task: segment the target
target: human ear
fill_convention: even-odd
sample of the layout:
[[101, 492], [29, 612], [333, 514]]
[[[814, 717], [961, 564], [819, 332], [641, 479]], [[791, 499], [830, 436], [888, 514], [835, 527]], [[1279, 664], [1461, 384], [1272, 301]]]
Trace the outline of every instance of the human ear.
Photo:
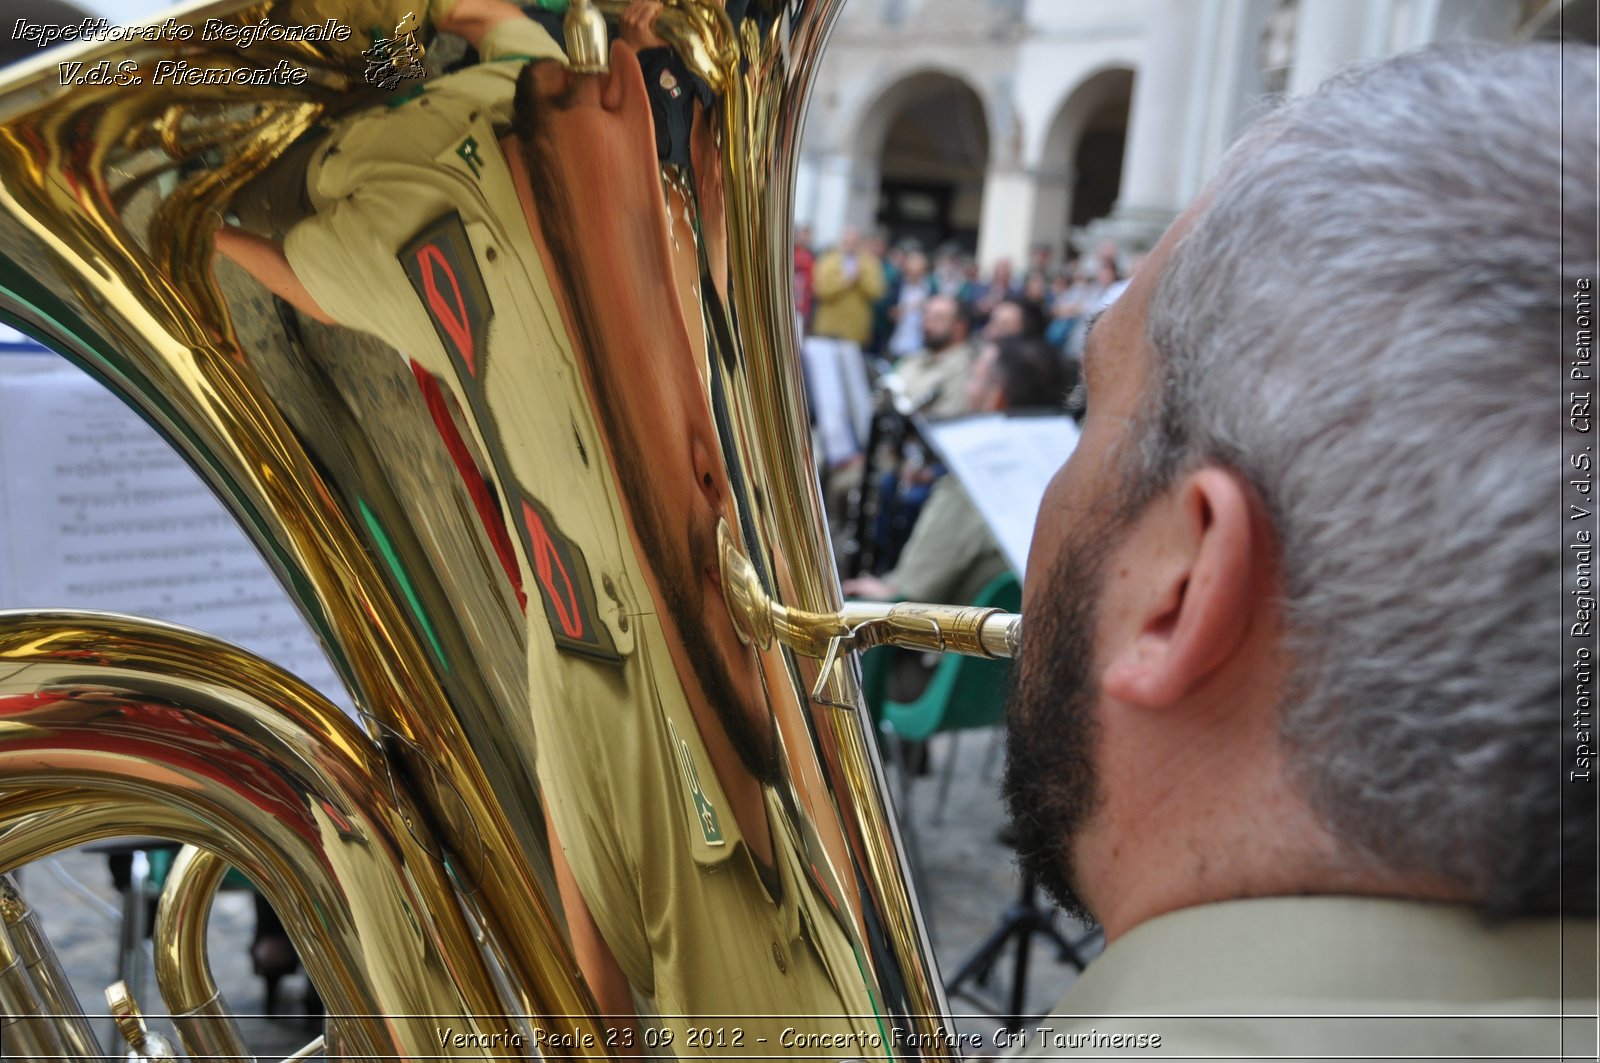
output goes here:
[[631, 49], [619, 39], [611, 44], [608, 72], [603, 76], [600, 102], [603, 109], [609, 112], [619, 111], [629, 104], [646, 99], [642, 73]]
[[1209, 465], [1183, 477], [1171, 491], [1153, 503], [1138, 534], [1147, 540], [1146, 560], [1131, 577], [1133, 612], [1124, 626], [1129, 635], [1114, 650], [1100, 679], [1106, 695], [1128, 704], [1159, 708], [1180, 702], [1240, 650], [1267, 585], [1265, 559], [1269, 557], [1266, 526], [1257, 495], [1237, 472]]

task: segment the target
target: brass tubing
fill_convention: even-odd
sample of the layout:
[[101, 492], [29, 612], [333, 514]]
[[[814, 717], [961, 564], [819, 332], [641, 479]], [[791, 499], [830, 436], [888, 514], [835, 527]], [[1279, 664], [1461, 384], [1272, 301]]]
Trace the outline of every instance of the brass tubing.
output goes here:
[[56, 1032], [67, 1053], [75, 1058], [101, 1059], [100, 1049], [57, 955], [39, 925], [37, 916], [22, 898], [10, 875], [0, 875], [0, 919], [27, 972], [41, 1010], [56, 1026]]
[[229, 868], [226, 862], [213, 853], [186, 845], [179, 853], [168, 874], [157, 911], [153, 936], [156, 979], [187, 1054], [193, 1059], [233, 1059], [254, 1062], [233, 1017], [222, 1000], [210, 970], [206, 946], [206, 934], [214, 898]]
[[750, 560], [740, 550], [731, 529], [724, 522], [718, 529], [721, 574], [725, 604], [742, 639], [764, 649], [774, 640], [805, 657], [825, 658], [837, 647], [858, 652], [882, 645], [991, 658], [1014, 657], [1020, 644], [1022, 616], [991, 608], [900, 602], [849, 601], [838, 612], [812, 612], [782, 605], [767, 594]]
[[13, 943], [5, 926], [0, 923], [0, 1014], [9, 1024], [0, 1023], [0, 1036], [7, 1046], [6, 1059], [59, 1059], [66, 1053], [54, 1025], [44, 1013], [20, 953]]
[[118, 832], [170, 837], [192, 827], [193, 819], [173, 809], [150, 802], [140, 802], [142, 819], [137, 825], [129, 828], [129, 800], [110, 793], [70, 793], [58, 789], [8, 790], [0, 798], [0, 870], [8, 871], [70, 848], [117, 836]]
[[[702, 0], [667, 0], [652, 23], [652, 30], [675, 51], [691, 71], [717, 93], [726, 92], [730, 73], [737, 61], [738, 53], [731, 22], [722, 6]], [[576, 0], [569, 9], [566, 26], [570, 27], [576, 11], [586, 7], [605, 19], [620, 20], [632, 4], [632, 0]], [[574, 63], [572, 49], [574, 32], [568, 27], [569, 67], [580, 73], [599, 73], [607, 70], [608, 46], [605, 42], [602, 23], [598, 63]], [[593, 55], [592, 46], [586, 43], [584, 56]]]
[[[333, 1012], [354, 1017], [339, 1026], [340, 1040], [358, 1057], [417, 1056], [436, 1052], [438, 1024], [473, 1032], [504, 1008], [461, 915], [443, 867], [413, 832], [424, 829], [413, 802], [384, 771], [380, 753], [335, 706], [264, 661], [182, 628], [97, 614], [12, 613], [0, 617], [0, 772], [13, 794], [0, 799], [0, 822], [10, 822], [11, 805], [37, 812], [44, 803], [47, 788], [68, 809], [96, 793], [115, 796], [121, 809], [62, 818], [61, 847], [81, 839], [88, 828], [103, 836], [147, 832], [152, 821], [170, 820], [174, 838], [210, 849], [259, 882], [280, 914]], [[484, 1057], [510, 1057], [516, 1050], [484, 1036]]]

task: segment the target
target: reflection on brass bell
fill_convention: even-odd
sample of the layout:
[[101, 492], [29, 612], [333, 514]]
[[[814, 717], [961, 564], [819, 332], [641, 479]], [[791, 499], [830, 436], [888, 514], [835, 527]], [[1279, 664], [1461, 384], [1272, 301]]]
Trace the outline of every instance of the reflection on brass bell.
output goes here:
[[608, 71], [607, 30], [604, 18], [591, 0], [572, 0], [564, 18], [563, 24], [569, 68], [573, 73], [588, 74], [602, 74]]
[[132, 1049], [125, 1059], [147, 1063], [175, 1063], [179, 1056], [175, 1048], [164, 1036], [148, 1030], [141, 1012], [125, 982], [119, 980], [106, 989], [105, 994], [117, 1028]]

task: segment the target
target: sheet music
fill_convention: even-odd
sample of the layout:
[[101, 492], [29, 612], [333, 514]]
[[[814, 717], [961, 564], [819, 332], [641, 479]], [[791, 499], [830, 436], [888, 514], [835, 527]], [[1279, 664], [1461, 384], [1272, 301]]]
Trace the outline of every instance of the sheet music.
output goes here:
[[1040, 503], [1050, 479], [1070, 455], [1078, 440], [1078, 428], [1069, 416], [1026, 414], [1012, 417], [998, 412], [935, 422], [918, 421], [918, 429], [965, 488], [1017, 574], [1022, 579]]
[[353, 705], [314, 635], [243, 531], [187, 463], [140, 417], [91, 378], [55, 355], [7, 354], [0, 357], [0, 608], [80, 608], [118, 612], [179, 623], [241, 646], [287, 669], [350, 713]]

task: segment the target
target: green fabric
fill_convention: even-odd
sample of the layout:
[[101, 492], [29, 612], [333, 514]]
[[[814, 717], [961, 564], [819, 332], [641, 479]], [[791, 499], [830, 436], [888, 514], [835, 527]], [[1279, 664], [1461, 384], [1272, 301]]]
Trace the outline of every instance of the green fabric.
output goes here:
[[[910, 703], [885, 701], [883, 719], [898, 737], [913, 741], [924, 740], [936, 732], [989, 727], [1002, 719], [1011, 662], [948, 654], [940, 662], [922, 695]], [[1020, 610], [1020, 585], [1015, 576], [1008, 572], [990, 583], [974, 600], [973, 605], [998, 608], [1014, 612]]]
[[[163, 888], [177, 854], [176, 846], [153, 848], [146, 851], [149, 865], [148, 885], [152, 891], [158, 891]], [[254, 886], [244, 874], [236, 869], [230, 867], [218, 889], [225, 890], [255, 890]]]
[[958, 480], [947, 474], [935, 483], [894, 569], [883, 578], [905, 600], [940, 603], [974, 603], [993, 581], [1010, 568], [985, 521]]

